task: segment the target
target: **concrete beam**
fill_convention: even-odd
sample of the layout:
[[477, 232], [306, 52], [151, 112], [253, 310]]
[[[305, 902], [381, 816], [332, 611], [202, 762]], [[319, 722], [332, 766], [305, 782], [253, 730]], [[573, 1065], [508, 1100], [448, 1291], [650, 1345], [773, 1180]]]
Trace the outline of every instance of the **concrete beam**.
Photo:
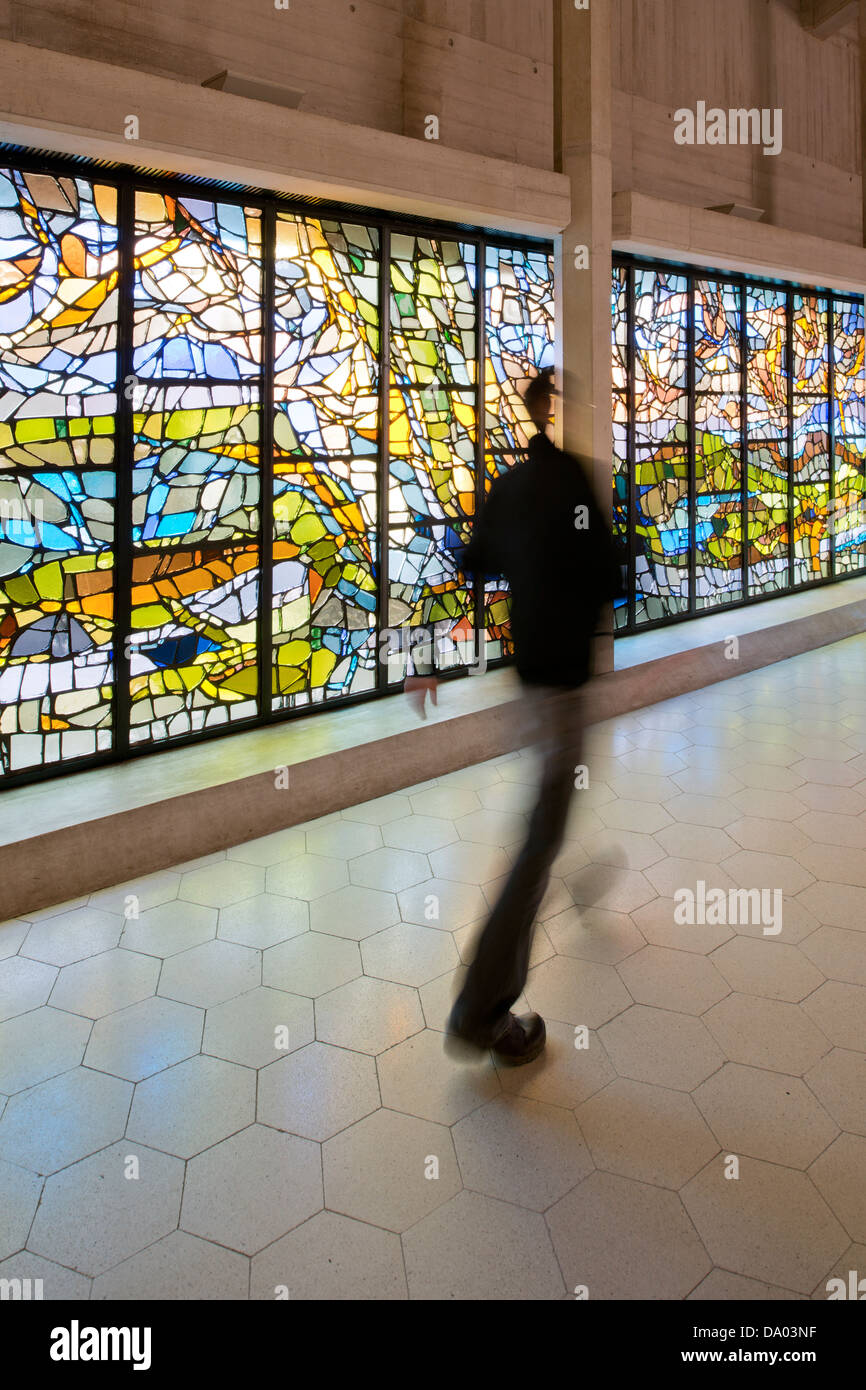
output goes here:
[[801, 24], [816, 36], [822, 39], [828, 37], [856, 20], [859, 0], [800, 0], [800, 14]]
[[862, 247], [800, 233], [764, 223], [758, 223], [632, 192], [619, 192], [613, 198], [613, 249], [640, 254], [667, 256], [716, 269], [756, 273], [861, 294], [866, 286], [866, 251]]
[[[310, 195], [365, 205], [392, 212], [474, 224], [529, 235], [555, 236], [570, 220], [569, 180], [550, 171], [450, 149], [439, 143], [348, 124], [336, 120], [149, 74], [7, 41], [0, 41], [0, 140], [128, 164], [249, 184], [285, 194]], [[127, 140], [123, 134], [130, 115], [139, 119], [139, 139]]]

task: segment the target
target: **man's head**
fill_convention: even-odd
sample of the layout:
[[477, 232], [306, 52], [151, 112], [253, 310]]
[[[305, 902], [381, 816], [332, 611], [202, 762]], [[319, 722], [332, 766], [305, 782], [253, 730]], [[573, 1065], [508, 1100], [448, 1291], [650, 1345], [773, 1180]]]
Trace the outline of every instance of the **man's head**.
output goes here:
[[553, 383], [553, 368], [545, 368], [532, 378], [524, 393], [524, 402], [530, 417], [540, 431], [544, 431], [549, 423], [552, 411], [552, 400], [555, 390]]

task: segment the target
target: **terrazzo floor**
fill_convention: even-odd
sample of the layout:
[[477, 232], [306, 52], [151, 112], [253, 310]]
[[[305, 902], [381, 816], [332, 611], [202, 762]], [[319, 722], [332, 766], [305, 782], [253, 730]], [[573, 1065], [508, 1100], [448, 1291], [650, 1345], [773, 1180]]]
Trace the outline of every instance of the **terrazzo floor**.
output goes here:
[[[584, 1290], [591, 1299], [826, 1299], [828, 1278], [866, 1267], [866, 638], [859, 637], [614, 720], [591, 730], [588, 788], [576, 792], [568, 834], [540, 914], [524, 1001], [548, 1020], [548, 1050], [520, 1069], [457, 1065], [442, 1052], [444, 1019], [487, 908], [521, 843], [537, 771], [533, 753], [514, 754], [0, 927], [0, 1279], [41, 1279], [44, 1299], [571, 1299]], [[760, 922], [677, 925], [673, 893], [702, 881], [710, 888], [780, 888], [783, 930], [769, 936]]]

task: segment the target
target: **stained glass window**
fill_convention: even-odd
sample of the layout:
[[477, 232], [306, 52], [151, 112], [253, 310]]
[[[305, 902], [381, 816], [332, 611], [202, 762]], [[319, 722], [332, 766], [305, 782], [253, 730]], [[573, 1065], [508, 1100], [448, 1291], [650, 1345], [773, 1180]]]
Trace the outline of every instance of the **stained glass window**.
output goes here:
[[115, 189], [83, 178], [21, 172], [0, 168], [0, 772], [7, 775], [111, 750], [113, 738], [113, 602], [118, 248], [117, 201]]
[[116, 758], [322, 704], [386, 691], [403, 677], [418, 645], [438, 669], [462, 668], [476, 659], [476, 611], [483, 614], [489, 660], [509, 654], [508, 597], [501, 580], [481, 586], [460, 572], [460, 556], [485, 487], [524, 456], [531, 431], [520, 397], [528, 376], [553, 362], [553, 271], [550, 245], [401, 227], [354, 210], [321, 216], [285, 200], [102, 171], [92, 177], [57, 166], [0, 170], [0, 775], [7, 784], [55, 767]]
[[458, 551], [470, 534], [476, 496], [477, 381], [479, 350], [476, 293], [478, 267], [476, 247], [471, 244], [394, 233], [390, 239], [390, 304], [391, 338], [389, 406], [388, 573], [388, 626], [395, 633], [389, 652], [389, 678], [398, 680], [406, 670], [413, 629], [421, 629], [426, 639], [425, 664], [444, 669], [473, 660], [475, 606], [473, 586], [460, 570]]
[[644, 263], [621, 260], [614, 265], [612, 283], [612, 445], [615, 528], [632, 546], [633, 619], [621, 604], [618, 629], [703, 611], [864, 569], [864, 321], [862, 300]]
[[380, 245], [378, 229], [279, 213], [276, 219], [276, 309], [273, 516], [273, 709], [287, 709], [374, 689], [376, 677], [377, 539], [377, 488], [379, 443]]
[[[496, 477], [523, 460], [535, 429], [523, 404], [523, 392], [530, 378], [541, 370], [554, 367], [554, 321], [555, 317], [553, 256], [541, 251], [488, 245], [486, 249], [485, 276], [486, 354], [484, 370], [485, 426], [485, 492]], [[484, 614], [488, 660], [512, 653], [507, 584], [500, 578], [485, 581]]]

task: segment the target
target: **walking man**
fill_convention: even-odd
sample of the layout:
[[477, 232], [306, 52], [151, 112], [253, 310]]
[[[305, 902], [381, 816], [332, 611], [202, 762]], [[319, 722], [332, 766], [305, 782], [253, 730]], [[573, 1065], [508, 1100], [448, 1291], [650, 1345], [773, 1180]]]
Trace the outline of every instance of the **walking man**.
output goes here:
[[536, 915], [563, 840], [577, 767], [581, 762], [583, 725], [581, 689], [589, 679], [592, 639], [602, 607], [621, 592], [621, 562], [581, 462], [557, 448], [547, 435], [554, 389], [550, 369], [532, 379], [523, 399], [537, 429], [526, 459], [494, 482], [461, 563], [466, 572], [507, 578], [511, 594], [511, 631], [530, 724], [530, 740], [542, 744], [543, 772], [537, 802], [530, 818], [527, 838], [484, 927], [475, 956], [449, 1018], [447, 1048], [454, 1055], [490, 1048], [504, 1062], [519, 1064], [533, 1061], [545, 1047], [546, 1027], [538, 1013], [516, 1016], [510, 1008], [524, 989]]

